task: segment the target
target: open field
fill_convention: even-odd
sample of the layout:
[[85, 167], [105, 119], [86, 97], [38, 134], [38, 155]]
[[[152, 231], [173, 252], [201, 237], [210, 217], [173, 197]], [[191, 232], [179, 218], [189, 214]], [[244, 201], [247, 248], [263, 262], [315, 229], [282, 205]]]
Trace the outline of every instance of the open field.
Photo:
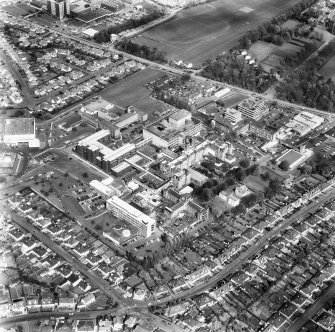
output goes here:
[[239, 93], [230, 93], [225, 96], [219, 99], [219, 101], [224, 103], [224, 105], [226, 108], [235, 106], [236, 105], [247, 98], [248, 97]]
[[335, 79], [335, 56], [333, 56], [333, 57], [328, 60], [330, 61], [328, 61], [323, 65], [319, 71], [320, 74], [327, 78]]
[[38, 11], [34, 8], [24, 3], [18, 3], [16, 4], [12, 4], [1, 8], [9, 14], [11, 15], [20, 16], [25, 16], [29, 14], [37, 12]]
[[299, 24], [299, 21], [290, 19], [291, 20], [288, 20], [281, 25], [283, 27], [281, 28], [288, 29], [292, 29], [296, 28]]
[[38, 16], [34, 16], [29, 19], [36, 22], [39, 24], [45, 25], [50, 27], [54, 24], [53, 23], [59, 22], [56, 18], [46, 14], [41, 14]]
[[163, 73], [157, 70], [147, 68], [130, 76], [116, 84], [113, 85], [102, 93], [101, 96], [108, 101], [119, 106], [124, 107], [131, 105], [146, 113], [148, 113], [149, 117], [156, 111], [163, 110], [164, 103], [150, 97], [150, 90], [143, 86], [149, 82], [157, 79], [163, 75]]
[[73, 214], [76, 215], [82, 216], [86, 214], [85, 210], [82, 208], [74, 196], [66, 194], [62, 198], [62, 203], [65, 210], [66, 211], [68, 211]]
[[[266, 42], [262, 41], [258, 41], [251, 46], [249, 50], [249, 54], [259, 62], [260, 62], [263, 68], [268, 71], [272, 68], [278, 69], [280, 66], [280, 62], [286, 57], [294, 57], [301, 51], [303, 46], [307, 43], [311, 43], [311, 39], [301, 38], [294, 38], [289, 42], [285, 42], [281, 45], [276, 45]], [[315, 40], [313, 42], [318, 49], [323, 43]], [[302, 58], [301, 62], [304, 60]]]
[[[68, 158], [61, 154], [58, 155], [55, 160], [48, 165], [50, 168], [54, 168], [62, 172], [67, 172], [68, 174], [76, 179], [80, 179], [83, 182], [88, 183], [94, 179], [100, 180], [103, 178], [95, 173], [93, 173], [87, 166], [86, 168], [85, 164], [75, 160], [69, 160]], [[87, 177], [84, 177], [83, 174], [87, 174]]]
[[250, 175], [244, 180], [244, 184], [253, 191], [256, 192], [265, 192], [265, 190], [268, 185], [268, 182], [270, 181], [263, 181], [260, 176]]
[[110, 212], [106, 212], [97, 217], [86, 219], [85, 220], [87, 225], [97, 231], [109, 231], [111, 228], [110, 222], [109, 222], [112, 217], [113, 219], [113, 217]]
[[206, 59], [214, 57], [220, 53], [227, 50], [236, 45], [236, 42], [248, 31], [256, 27], [261, 23], [279, 14], [295, 4], [299, 0], [217, 0], [216, 2], [200, 5], [181, 12], [173, 19], [144, 33], [136, 38], [134, 41], [139, 44], [145, 44], [149, 46], [155, 47], [167, 53], [168, 58], [175, 60], [182, 60], [187, 63], [190, 62], [199, 67]]

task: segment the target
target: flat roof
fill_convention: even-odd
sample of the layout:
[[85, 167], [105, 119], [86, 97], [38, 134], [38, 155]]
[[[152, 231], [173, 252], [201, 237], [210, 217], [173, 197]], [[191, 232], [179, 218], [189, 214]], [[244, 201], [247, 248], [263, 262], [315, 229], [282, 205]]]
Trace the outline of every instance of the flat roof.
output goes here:
[[33, 118], [8, 118], [6, 119], [5, 120], [5, 135], [34, 135], [35, 133], [35, 119]]
[[296, 151], [292, 150], [290, 150], [281, 156], [278, 160], [279, 162], [285, 160], [287, 160], [289, 163], [291, 165], [297, 161], [304, 156], [300, 153]]
[[91, 37], [93, 37], [97, 32], [98, 34], [98, 31], [92, 28], [89, 28], [83, 31], [82, 32], [82, 33], [87, 35]]
[[147, 226], [151, 225], [155, 225], [155, 220], [149, 216], [143, 213], [139, 210], [135, 208], [128, 203], [121, 199], [116, 196], [114, 196], [107, 200], [107, 203], [114, 204], [119, 208], [121, 209], [133, 218], [139, 222], [140, 222]]
[[191, 116], [191, 112], [190, 112], [186, 110], [182, 109], [183, 110], [180, 110], [170, 115], [170, 118], [177, 121], [183, 119], [183, 118]]

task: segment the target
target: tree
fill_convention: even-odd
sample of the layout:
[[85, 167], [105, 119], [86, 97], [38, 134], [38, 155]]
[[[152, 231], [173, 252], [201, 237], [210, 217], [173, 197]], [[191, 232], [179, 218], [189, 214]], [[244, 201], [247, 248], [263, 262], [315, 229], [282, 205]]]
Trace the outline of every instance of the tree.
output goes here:
[[311, 166], [307, 164], [305, 164], [305, 165], [301, 167], [301, 170], [303, 174], [311, 174], [312, 172], [312, 166]]
[[86, 179], [86, 178], [90, 177], [89, 176], [87, 172], [83, 172], [85, 173], [82, 173], [82, 177]]
[[208, 188], [204, 188], [206, 189], [203, 189], [199, 197], [201, 200], [206, 202], [210, 200], [212, 196], [212, 191]]
[[250, 165], [250, 161], [248, 159], [244, 159], [240, 161], [239, 164], [240, 166], [244, 168], [248, 168]]
[[165, 245], [168, 241], [168, 236], [165, 232], [163, 233], [162, 233], [160, 237], [161, 240]]
[[279, 166], [278, 164], [279, 168], [280, 168], [284, 171], [288, 171], [289, 170], [289, 166], [290, 166], [288, 161], [286, 160], [282, 160], [284, 161], [280, 162]]

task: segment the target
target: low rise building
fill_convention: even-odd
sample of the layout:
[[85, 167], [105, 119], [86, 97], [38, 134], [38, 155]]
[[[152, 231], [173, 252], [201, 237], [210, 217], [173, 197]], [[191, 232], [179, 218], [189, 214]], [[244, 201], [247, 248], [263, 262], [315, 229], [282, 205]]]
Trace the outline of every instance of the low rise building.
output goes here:
[[19, 146], [27, 146], [30, 148], [39, 148], [40, 144], [39, 140], [36, 138], [35, 123], [35, 118], [9, 118], [4, 120], [4, 131], [2, 136], [4, 144], [10, 146], [18, 147]]

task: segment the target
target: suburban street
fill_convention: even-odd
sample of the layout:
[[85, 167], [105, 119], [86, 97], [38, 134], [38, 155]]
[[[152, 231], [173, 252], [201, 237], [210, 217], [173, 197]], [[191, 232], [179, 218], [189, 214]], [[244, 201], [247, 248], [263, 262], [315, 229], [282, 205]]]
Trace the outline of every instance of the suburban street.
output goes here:
[[328, 300], [333, 299], [335, 296], [335, 284], [334, 284], [328, 288], [305, 312], [285, 331], [288, 332], [296, 332], [300, 331], [303, 326], [311, 319], [324, 307]]
[[15, 79], [19, 82], [24, 102], [17, 105], [11, 105], [11, 107], [16, 108], [21, 108], [25, 106], [29, 107], [34, 105], [35, 101], [31, 94], [30, 90], [26, 82], [21, 75], [16, 65], [12, 59], [2, 51], [0, 53], [0, 57], [5, 63], [8, 70]]
[[[89, 46], [102, 49], [111, 51], [124, 57], [124, 59], [130, 58], [136, 61], [144, 64], [152, 68], [179, 75], [182, 75], [186, 73], [184, 69], [172, 67], [166, 64], [161, 64], [139, 57], [130, 54], [116, 49], [113, 46], [109, 45], [98, 44], [92, 41], [76, 36], [70, 35], [66, 33], [53, 28], [46, 27], [51, 31], [59, 34], [63, 36]], [[227, 87], [234, 91], [239, 92], [248, 96], [249, 97], [258, 97], [272, 103], [276, 103], [280, 106], [284, 107], [288, 107], [296, 109], [299, 108], [302, 110], [309, 111], [314, 113], [328, 118], [335, 117], [335, 115], [325, 111], [317, 110], [317, 109], [304, 106], [300, 106], [289, 102], [277, 99], [273, 97], [258, 93], [225, 83], [212, 80], [206, 78], [193, 73], [190, 74], [193, 79], [204, 82], [209, 82], [217, 85], [223, 88]], [[35, 26], [47, 28], [41, 25], [34, 22]]]
[[[71, 173], [71, 169], [66, 170], [61, 167], [72, 167], [47, 164], [45, 160], [36, 159], [32, 161], [31, 167], [26, 173], [22, 172], [10, 182], [0, 187], [0, 206], [10, 217], [14, 225], [26, 231], [42, 243], [61, 259], [65, 261], [89, 280], [92, 285], [100, 290], [115, 303], [115, 308], [107, 310], [100, 310], [77, 312], [37, 312], [0, 319], [1, 327], [8, 328], [19, 322], [60, 318], [83, 319], [94, 319], [101, 315], [134, 315], [140, 318], [147, 319], [152, 324], [173, 332], [181, 332], [185, 330], [166, 319], [150, 313], [148, 309], [158, 306], [162, 306], [177, 301], [191, 298], [203, 292], [207, 292], [214, 287], [221, 281], [244, 267], [273, 240], [281, 236], [283, 232], [296, 223], [304, 220], [308, 215], [313, 213], [335, 197], [335, 184], [316, 196], [289, 217], [279, 217], [275, 224], [270, 227], [260, 226], [262, 230], [253, 235], [253, 240], [247, 240], [239, 247], [240, 251], [236, 259], [227, 259], [220, 271], [207, 279], [186, 290], [175, 293], [171, 291], [169, 295], [157, 301], [157, 297], [150, 297], [150, 300], [137, 301], [130, 297], [124, 297], [111, 285], [109, 281], [102, 278], [98, 273], [85, 265], [77, 254], [56, 243], [53, 239], [33, 225], [25, 218], [24, 213], [17, 213], [8, 209], [6, 197], [25, 187], [29, 186], [33, 176], [41, 176], [50, 171]], [[158, 63], [117, 50], [110, 44], [98, 44], [93, 41], [73, 35], [64, 30], [51, 28], [34, 22], [34, 26], [40, 26], [65, 37], [91, 47], [102, 49], [121, 55], [122, 59], [102, 69], [92, 72], [84, 71], [85, 75], [71, 84], [40, 98], [34, 98], [26, 81], [21, 75], [16, 63], [0, 50], [0, 57], [6, 64], [10, 72], [20, 84], [24, 101], [20, 106], [33, 107], [76, 85], [93, 78], [130, 59], [143, 64], [150, 68], [177, 75], [190, 74], [191, 78], [202, 83], [211, 83], [219, 89], [228, 88], [233, 92], [240, 93], [250, 98], [260, 98], [269, 103], [299, 111], [307, 111], [321, 116], [326, 119], [318, 128], [306, 135], [294, 141], [294, 148], [302, 145], [311, 140], [316, 139], [335, 126], [335, 114], [313, 108], [298, 105], [275, 98], [275, 95], [266, 95], [202, 77], [195, 71], [173, 67], [167, 64]], [[63, 156], [72, 160], [73, 165], [81, 164], [77, 167], [81, 171], [93, 172], [96, 177], [103, 178], [110, 176], [97, 166], [82, 158], [72, 151], [77, 141], [89, 132], [94, 132], [83, 128], [80, 134], [76, 131], [77, 136], [69, 136], [61, 135], [62, 140], [53, 139], [52, 134], [60, 136], [57, 130], [51, 131], [58, 125], [57, 121], [72, 113], [87, 100], [101, 93], [106, 87], [101, 86], [102, 91], [94, 93], [74, 104], [65, 108], [50, 119], [38, 123], [42, 127], [47, 128], [48, 141], [47, 145], [42, 152], [34, 152], [29, 156], [37, 156], [54, 151], [53, 159], [59, 158], [63, 161]], [[335, 283], [321, 294], [319, 298], [288, 327], [287, 332], [297, 332], [323, 308], [328, 300], [335, 297]], [[77, 222], [91, 235], [116, 252], [119, 256], [125, 256], [126, 250], [130, 250], [155, 238], [159, 239], [159, 232], [152, 237], [140, 240], [126, 248], [120, 248], [97, 232], [89, 228], [83, 217], [76, 217]], [[153, 27], [173, 18], [181, 9], [174, 11], [169, 15], [142, 28], [124, 35], [131, 38]], [[257, 163], [261, 165], [265, 164], [276, 155], [265, 155], [263, 151]], [[213, 219], [212, 215], [208, 220], [203, 222], [189, 232], [193, 234], [203, 227], [210, 224]], [[240, 144], [242, 151], [238, 150], [244, 158], [248, 148], [256, 154], [258, 148], [250, 147]], [[308, 59], [312, 58], [320, 52], [328, 42], [311, 55]], [[148, 173], [144, 166], [136, 166], [144, 173]], [[277, 174], [292, 174], [283, 169]], [[41, 194], [50, 204], [54, 204]], [[80, 176], [74, 175], [75, 178], [80, 180]], [[142, 254], [145, 249], [141, 250], [137, 254]], [[28, 164], [28, 158], [25, 165], [27, 170]], [[133, 138], [140, 133], [136, 131]], [[161, 118], [151, 123], [159, 122]], [[280, 201], [276, 206], [282, 205]], [[12, 107], [18, 108], [19, 104]], [[217, 257], [216, 251], [213, 257]], [[235, 238], [239, 237], [233, 233]]]
[[268, 241], [295, 222], [302, 219], [303, 217], [312, 212], [335, 196], [334, 190], [333, 190], [326, 194], [325, 194], [320, 198], [314, 201], [293, 215], [288, 219], [284, 219], [280, 224], [270, 231], [266, 233], [254, 244], [240, 255], [237, 259], [227, 265], [218, 273], [211, 278], [206, 282], [179, 293], [179, 294], [169, 296], [157, 301], [151, 302], [149, 306], [160, 305], [178, 299], [191, 297], [206, 290], [211, 287], [212, 287], [219, 281], [228, 276], [228, 275], [242, 267], [247, 261], [266, 245]]
[[[103, 291], [108, 297], [112, 299], [117, 303], [129, 303], [129, 301], [124, 298], [113, 289], [110, 284], [88, 268], [80, 260], [76, 258], [67, 251], [53, 241], [46, 235], [40, 231], [23, 218], [12, 212], [11, 217], [13, 222], [34, 236], [45, 245], [75, 268], [90, 280], [91, 283]], [[131, 304], [134, 303], [130, 300]]]

